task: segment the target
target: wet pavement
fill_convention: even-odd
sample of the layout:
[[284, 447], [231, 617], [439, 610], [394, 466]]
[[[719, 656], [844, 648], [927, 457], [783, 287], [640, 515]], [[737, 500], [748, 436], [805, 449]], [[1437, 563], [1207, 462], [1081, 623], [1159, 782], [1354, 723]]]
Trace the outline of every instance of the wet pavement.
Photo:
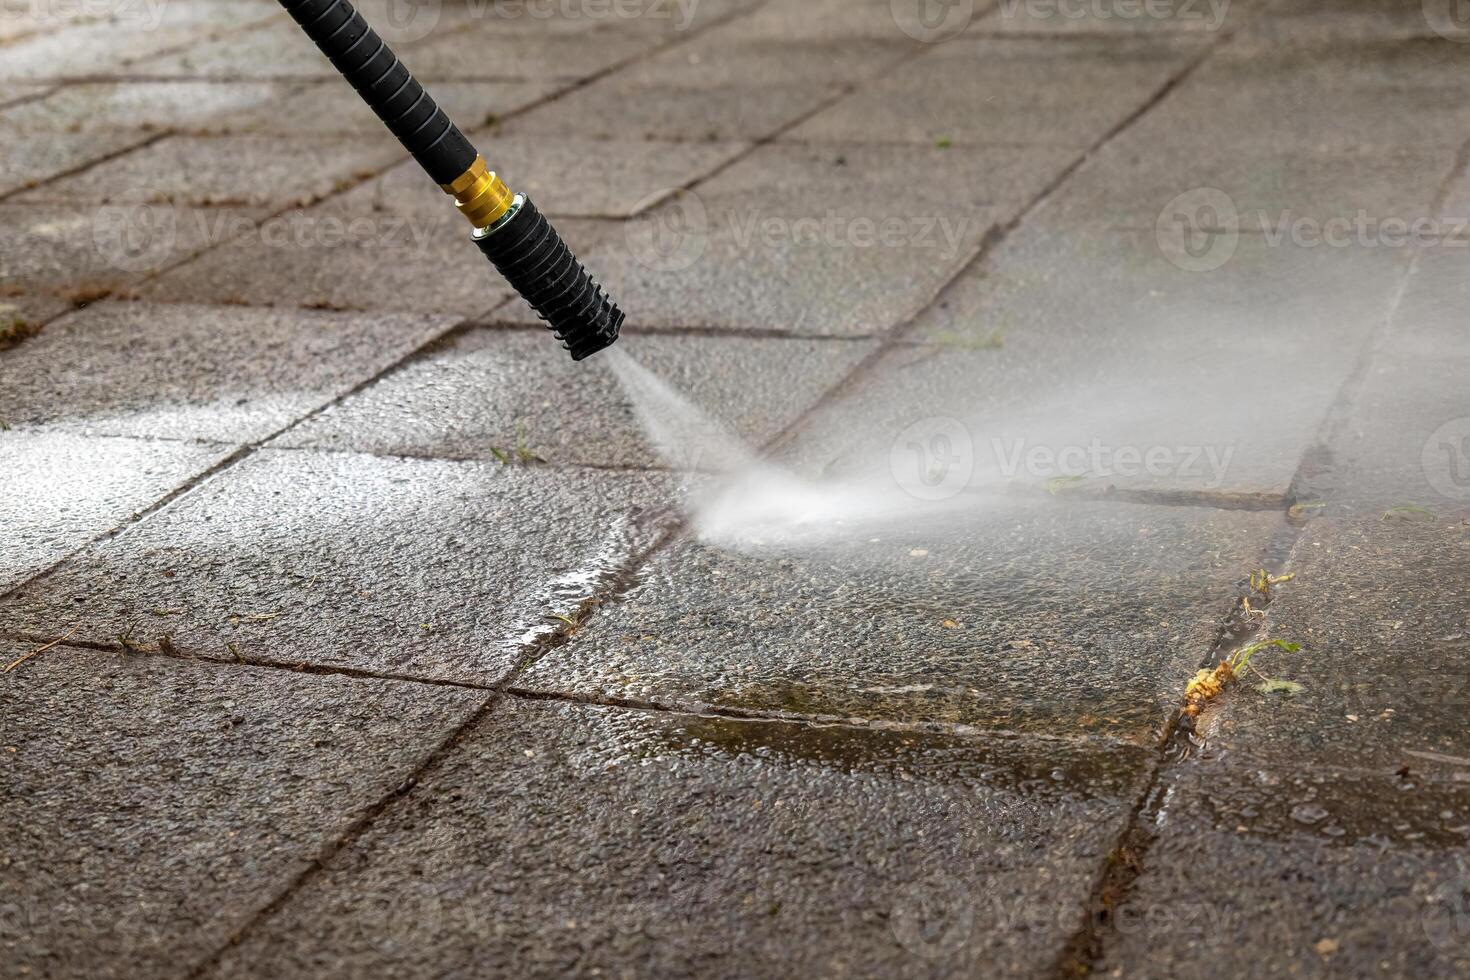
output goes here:
[[[734, 436], [804, 478], [895, 493], [903, 506], [796, 537], [703, 538], [685, 513], [728, 450], [708, 430], [672, 448], [649, 436], [605, 356], [572, 364], [465, 240], [467, 228], [272, 1], [51, 4], [0, 1], [0, 799], [0, 976], [72, 978], [618, 976], [1078, 977], [1453, 977], [1470, 975], [1470, 333], [1466, 329], [1470, 36], [1446, 4], [1264, 0], [1163, 5], [797, 0], [531, 4], [360, 5], [514, 187], [530, 193], [631, 315], [621, 347]], [[1217, 696], [1185, 701], [1197, 672], [1252, 657]]]

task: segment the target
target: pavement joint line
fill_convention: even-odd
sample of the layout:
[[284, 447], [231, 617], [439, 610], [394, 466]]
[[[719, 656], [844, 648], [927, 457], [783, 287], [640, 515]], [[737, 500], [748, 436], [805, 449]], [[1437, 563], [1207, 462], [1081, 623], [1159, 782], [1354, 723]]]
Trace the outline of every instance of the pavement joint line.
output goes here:
[[305, 868], [290, 877], [279, 891], [252, 914], [215, 949], [207, 954], [184, 975], [189, 980], [199, 980], [216, 967], [227, 950], [241, 942], [253, 929], [280, 910], [303, 888], [323, 872], [331, 859], [363, 834], [399, 799], [407, 796], [447, 758], [453, 753], [459, 743], [491, 714], [501, 698], [495, 692], [486, 692], [486, 700], [451, 732], [427, 753], [419, 763], [403, 780], [358, 814], [335, 839], [324, 842], [310, 858]]
[[749, 143], [743, 151], [723, 161], [705, 173], [691, 178], [622, 220], [635, 218], [680, 193], [693, 190], [698, 186], [718, 176], [763, 148], [779, 142], [781, 135], [792, 130], [822, 112], [854, 94], [866, 85], [929, 53], [922, 43], [917, 43], [911, 51], [868, 78], [838, 84], [830, 96], [803, 113], [770, 131], [751, 140], [739, 141]]
[[104, 164], [134, 151], [145, 148], [172, 135], [171, 131], [167, 130], [143, 137], [141, 133], [138, 142], [129, 144], [121, 148], [63, 171], [53, 174], [42, 180], [22, 185], [0, 194], [0, 203], [6, 202], [9, 198], [47, 185], [54, 181], [78, 175], [99, 164]]
[[240, 444], [233, 452], [180, 484], [114, 526], [98, 533], [51, 564], [0, 593], [0, 600], [4, 600], [52, 574], [61, 566], [102, 541], [112, 539], [127, 529], [146, 520], [194, 489], [252, 455], [266, 443], [371, 384], [379, 377], [416, 355], [422, 347], [435, 343], [459, 327], [463, 321], [451, 323], [418, 347], [412, 349], [373, 376], [362, 380], [346, 391], [305, 414], [254, 440]]
[[776, 723], [811, 728], [833, 728], [865, 732], [891, 732], [934, 735], [959, 738], [995, 738], [1038, 741], [1074, 745], [1104, 745], [1117, 748], [1140, 749], [1147, 745], [1108, 735], [1059, 735], [1043, 732], [1022, 731], [939, 722], [915, 722], [847, 716], [805, 715], [732, 708], [704, 703], [683, 706], [650, 700], [559, 691], [534, 690], [508, 685], [498, 692], [508, 697], [525, 700], [611, 708], [667, 715], [683, 715], [745, 723]]
[[[829, 335], [809, 332], [790, 332], [773, 328], [665, 325], [661, 326], [634, 326], [624, 326], [620, 336], [671, 337], [704, 337], [715, 339], [796, 341], [846, 343], [869, 342], [879, 338], [874, 334]], [[545, 325], [501, 319], [491, 316], [487, 319], [473, 321], [467, 325], [472, 329], [490, 332], [545, 332]], [[503, 306], [497, 305], [494, 309], [499, 310]]]
[[[1074, 977], [1081, 971], [1093, 972], [1106, 961], [1108, 950], [1117, 937], [1116, 924], [1103, 925], [1092, 917], [1090, 909], [1107, 907], [1099, 903], [1105, 892], [1125, 898], [1147, 871], [1145, 863], [1149, 849], [1158, 836], [1156, 820], [1146, 818], [1149, 814], [1160, 815], [1167, 806], [1164, 796], [1166, 780], [1192, 757], [1190, 751], [1173, 754], [1183, 710], [1176, 709], [1165, 729], [1147, 787], [1130, 814], [1129, 821], [1110, 853], [1127, 858], [1105, 863], [1096, 877], [1082, 923], [1061, 951], [1052, 972], [1061, 980]], [[1339, 387], [1319, 429], [1318, 438], [1304, 451], [1286, 499], [1292, 500], [1306, 463], [1327, 446], [1339, 431], [1346, 414], [1340, 407], [1353, 400], [1367, 374], [1374, 356], [1392, 330], [1401, 303], [1422, 253], [1416, 251], [1403, 271], [1384, 317], [1371, 336], [1363, 342], [1352, 370]], [[1263, 616], [1244, 637], [1231, 628], [1230, 615], [1222, 623], [1210, 661], [1218, 661], [1253, 638], [1269, 634], [1270, 608], [1266, 603]], [[1454, 164], [1440, 181], [1431, 210], [1437, 214], [1443, 209], [1455, 182], [1470, 164], [1470, 139], [1461, 145]], [[1290, 568], [1306, 536], [1306, 526], [1287, 523], [1267, 548], [1286, 546], [1280, 564], [1283, 571]], [[1233, 38], [1226, 36], [1212, 51], [1222, 47]]]

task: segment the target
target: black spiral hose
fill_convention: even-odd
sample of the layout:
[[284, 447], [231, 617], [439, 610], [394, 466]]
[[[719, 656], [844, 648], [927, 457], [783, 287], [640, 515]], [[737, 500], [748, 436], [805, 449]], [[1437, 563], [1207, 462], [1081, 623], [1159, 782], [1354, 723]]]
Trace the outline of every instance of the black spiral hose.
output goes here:
[[477, 155], [475, 148], [431, 98], [392, 51], [347, 0], [280, 0], [283, 6], [436, 183], [447, 184], [471, 167]]
[[[477, 151], [347, 0], [278, 0], [434, 181], [457, 196], [462, 210], [475, 224], [474, 240], [499, 271], [555, 333], [576, 361], [612, 344], [617, 339], [624, 315], [582, 266], [543, 215], [522, 195], [511, 196], [502, 183], [490, 181]], [[494, 220], [475, 218], [487, 202], [495, 202]]]

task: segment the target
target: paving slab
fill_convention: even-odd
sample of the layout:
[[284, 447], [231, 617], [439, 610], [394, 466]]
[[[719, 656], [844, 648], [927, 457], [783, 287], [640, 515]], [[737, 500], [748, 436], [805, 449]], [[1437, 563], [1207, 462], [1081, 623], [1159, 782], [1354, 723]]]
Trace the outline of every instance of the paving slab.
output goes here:
[[[458, 335], [341, 404], [281, 436], [282, 444], [404, 455], [491, 460], [525, 447], [551, 464], [699, 467], [700, 459], [665, 459], [647, 438], [605, 358], [573, 363], [545, 331], [478, 330]], [[872, 343], [723, 337], [650, 335], [625, 338], [620, 345], [637, 362], [691, 397], [695, 404], [744, 443], [758, 446], [769, 440], [854, 367], [872, 348]]]
[[904, 64], [791, 130], [790, 138], [807, 140], [892, 141], [925, 143], [984, 144], [1002, 143], [1089, 147], [1143, 105], [1204, 49], [1195, 43], [1122, 40], [1067, 39], [1044, 42], [1003, 39], [962, 39], [935, 46], [933, 51]]
[[63, 307], [91, 300], [110, 290], [124, 291], [141, 280], [231, 237], [238, 229], [252, 227], [257, 219], [250, 209], [187, 208], [168, 205], [112, 205], [10, 204], [0, 206], [0, 290], [54, 299]]
[[453, 325], [450, 318], [387, 313], [353, 314], [125, 302], [94, 305], [49, 324], [43, 333], [0, 359], [0, 415], [17, 431], [67, 431], [93, 435], [117, 435], [240, 443], [263, 439], [384, 370]]
[[[1288, 43], [1276, 38], [1253, 39], [1245, 36], [1218, 49], [1190, 80], [1197, 84], [1233, 84], [1266, 78], [1295, 80], [1307, 91], [1339, 86], [1355, 91], [1374, 88], [1409, 89], [1422, 87], [1462, 90], [1467, 86], [1465, 68], [1470, 62], [1470, 52], [1461, 41], [1436, 36], [1409, 40], [1390, 38], [1308, 38]], [[1341, 8], [1333, 8], [1332, 20], [1337, 18]]]
[[[588, 250], [584, 260], [642, 325], [675, 327], [744, 328], [851, 337], [883, 332], [918, 312], [978, 251], [982, 237], [1006, 205], [1006, 193], [1040, 179], [1014, 151], [993, 157], [998, 176], [976, 188], [971, 185], [985, 160], [973, 161], [941, 149], [895, 146], [791, 146], [766, 145], [687, 193], [678, 194], [623, 226], [622, 233]], [[912, 189], [900, 216], [889, 205], [893, 191], [917, 169], [926, 169], [930, 179]], [[537, 322], [530, 308], [517, 301], [495, 315], [516, 322]]]
[[63, 433], [0, 431], [0, 470], [6, 474], [6, 493], [0, 500], [0, 522], [7, 530], [0, 548], [0, 590], [13, 588], [95, 537], [114, 528], [222, 459], [227, 451], [218, 448], [126, 439], [91, 439]]
[[[1359, 380], [1337, 408], [1324, 442], [1298, 480], [1296, 495], [1303, 500], [1329, 501], [1334, 511], [1376, 518], [1393, 509], [1393, 519], [1439, 517], [1453, 521], [1470, 511], [1470, 419], [1462, 390], [1464, 373], [1470, 369], [1470, 344], [1456, 310], [1463, 294], [1468, 263], [1464, 231], [1437, 244], [1416, 250], [1414, 271], [1395, 310], [1391, 327], [1379, 338]], [[1461, 219], [1449, 219], [1445, 226], [1454, 227]]]
[[1300, 248], [1269, 245], [1261, 236], [1239, 235], [1210, 247], [1233, 250], [1217, 268], [1196, 271], [1188, 252], [1164, 253], [1153, 233], [1072, 229], [1060, 232], [1039, 225], [1017, 231], [981, 266], [968, 271], [921, 314], [905, 336], [920, 346], [896, 348], [813, 419], [786, 456], [806, 469], [888, 477], [890, 448], [910, 426], [938, 418], [951, 420], [974, 470], [964, 486], [993, 488], [1068, 479], [1070, 491], [1093, 492], [1116, 488], [1270, 501], [1283, 499], [1360, 352], [1387, 316], [1408, 259], [1401, 250]]
[[[383, 134], [383, 123], [351, 87], [340, 79], [328, 79], [298, 87], [292, 94], [273, 104], [246, 107], [213, 120], [219, 128], [230, 131], [282, 133], [288, 135]], [[439, 82], [433, 85], [431, 95], [440, 107], [465, 133], [478, 128], [501, 116], [517, 112], [552, 95], [563, 86], [550, 81]]]
[[24, 135], [24, 139], [13, 135], [0, 140], [0, 197], [12, 196], [29, 188], [36, 188], [67, 173], [84, 168], [97, 161], [139, 145], [152, 138], [149, 134], [129, 133], [84, 134], [80, 133], [37, 133]]
[[[110, 161], [104, 170], [52, 181], [18, 198], [25, 203], [55, 202], [101, 204], [157, 203], [191, 206], [278, 208], [303, 205], [382, 170], [405, 155], [400, 143], [385, 134], [351, 140], [339, 137], [213, 136], [170, 136]], [[92, 140], [91, 134], [63, 134], [75, 139]]]
[[[210, 32], [207, 27], [168, 24], [150, 28], [146, 18], [124, 22], [102, 21], [80, 24], [19, 39], [5, 46], [5, 57], [0, 63], [0, 78], [9, 81], [49, 81], [100, 76], [124, 71], [130, 63], [151, 60], [151, 56], [204, 39]], [[173, 3], [153, 5], [152, 10], [169, 10]]]
[[661, 38], [643, 33], [601, 29], [593, 22], [574, 25], [571, 31], [549, 31], [532, 22], [519, 31], [505, 32], [503, 18], [472, 23], [467, 29], [431, 35], [415, 45], [403, 60], [420, 80], [457, 79], [578, 79], [591, 76], [652, 50], [664, 42]]
[[[509, 287], [470, 239], [470, 228], [446, 198], [432, 214], [404, 214], [343, 205], [334, 200], [244, 226], [239, 236], [179, 267], [138, 291], [145, 299], [166, 302], [204, 302], [345, 310], [395, 311], [473, 316], [486, 313], [512, 295]], [[604, 222], [558, 221], [558, 232], [582, 256], [611, 232]]]
[[1208, 652], [1237, 582], [1255, 564], [1282, 520], [1279, 514], [1044, 500], [987, 500], [927, 513], [915, 499], [911, 518], [859, 523], [831, 542], [754, 537], [738, 552], [689, 540], [657, 556], [637, 588], [515, 681], [526, 690], [813, 716], [959, 724], [1021, 732], [1102, 733], [1147, 743], [1178, 701], [1188, 678]]
[[749, 977], [822, 976], [901, 977], [1032, 976], [1043, 973], [1083, 913], [1089, 882], [1142, 781], [1144, 752], [1104, 744], [961, 738], [723, 719], [507, 699], [427, 778], [240, 946], [226, 952], [212, 976], [441, 976], [483, 972], [486, 964], [514, 963], [516, 975], [538, 977], [568, 974]]
[[[682, 187], [694, 183], [749, 148], [749, 143], [731, 142], [680, 143], [637, 140], [502, 136], [494, 131], [471, 136], [496, 172], [502, 176], [514, 191], [531, 196], [539, 210], [553, 216], [622, 218], [653, 205]], [[431, 217], [454, 214], [453, 204], [439, 187], [428, 180], [416, 162], [408, 161], [342, 196], [342, 205]]]
[[1141, 857], [1142, 875], [1112, 913], [1121, 927], [1095, 972], [1142, 978], [1241, 976], [1460, 978], [1470, 969], [1470, 949], [1463, 919], [1470, 865], [1470, 788], [1462, 784], [1432, 786], [1321, 766], [1299, 756], [1276, 769], [1217, 760], [1180, 766], [1161, 788], [1166, 807], [1144, 816], [1155, 824], [1157, 837]]
[[1201, 715], [1200, 732], [1242, 757], [1307, 758], [1315, 764], [1373, 771], [1386, 777], [1402, 769], [1470, 780], [1470, 736], [1462, 722], [1470, 702], [1470, 618], [1463, 599], [1470, 582], [1470, 525], [1463, 521], [1382, 520], [1375, 515], [1356, 518], [1325, 518], [1311, 521], [1303, 531], [1286, 566], [1297, 578], [1278, 587], [1269, 611], [1269, 636], [1301, 645], [1299, 652], [1267, 650], [1255, 660], [1263, 674], [1302, 685], [1295, 693], [1261, 694], [1254, 681], [1237, 689], [1218, 713]]
[[[393, 792], [483, 702], [484, 694], [462, 689], [111, 654], [62, 646], [41, 653], [0, 678], [7, 709], [0, 718], [7, 811], [14, 823], [0, 848], [0, 906], [19, 914], [0, 935], [0, 955], [12, 976], [130, 978], [175, 975], [222, 946], [375, 803]], [[0, 656], [9, 664], [31, 646], [0, 641]]]
[[1274, 0], [1261, 6], [1257, 14], [1243, 24], [1243, 36], [1250, 39], [1274, 42], [1305, 41], [1342, 41], [1365, 40], [1374, 42], [1467, 37], [1466, 26], [1453, 5], [1435, 0], [1372, 0], [1347, 3], [1334, 3], [1321, 0]]
[[[1272, 149], [1288, 157], [1342, 154], [1351, 160], [1370, 150], [1391, 159], [1403, 153], [1457, 148], [1470, 115], [1463, 90], [1452, 86], [1354, 83], [1371, 75], [1350, 70], [1303, 72], [1287, 57], [1237, 66], [1208, 78], [1191, 77], [1124, 134], [1134, 146], [1152, 146], [1156, 151], [1189, 154], [1193, 165], [1228, 166], [1241, 155], [1260, 156]], [[1327, 176], [1334, 174], [1334, 164], [1323, 163]], [[1217, 152], [1222, 144], [1232, 148], [1228, 155]]]
[[560, 615], [569, 616], [657, 534], [668, 494], [659, 476], [563, 471], [491, 464], [385, 459], [351, 454], [264, 450], [239, 463], [126, 533], [101, 543], [4, 602], [3, 618], [17, 631], [36, 636], [82, 619], [75, 639], [155, 645], [165, 633], [178, 651], [296, 665], [303, 663], [485, 684], [500, 680], [516, 662], [525, 643], [540, 639]]
[[776, 0], [764, 4], [752, 14], [740, 18], [722, 30], [755, 39], [772, 38], [806, 41], [850, 41], [869, 39], [908, 42], [937, 43], [952, 39], [975, 25], [986, 11], [984, 4], [962, 2], [951, 5], [942, 11], [926, 10], [914, 5], [883, 0]]
[[738, 31], [744, 17], [695, 39], [619, 69], [615, 74], [507, 123], [507, 132], [538, 137], [563, 137], [570, 133], [601, 138], [692, 140], [755, 139], [771, 135], [838, 95], [842, 87], [882, 73], [913, 50], [900, 40], [793, 41], [777, 35], [752, 38]]
[[1216, 211], [1216, 227], [1301, 238], [1315, 235], [1325, 246], [1362, 237], [1366, 246], [1376, 236], [1402, 226], [1401, 237], [1434, 215], [1439, 189], [1456, 165], [1457, 147], [1317, 148], [1285, 151], [1273, 141], [1234, 142], [1229, 155], [1205, 151], [1197, 144], [1161, 144], [1156, 131], [1140, 129], [1125, 134], [1094, 154], [1035, 215], [1035, 220], [1063, 229], [1085, 223], [1153, 230], [1171, 204], [1182, 195], [1204, 188], [1223, 194], [1229, 205]]
[[34, 139], [38, 133], [63, 132], [197, 130], [210, 128], [215, 121], [265, 106], [278, 113], [282, 100], [299, 86], [278, 82], [159, 81], [155, 82], [81, 82], [59, 88], [47, 97], [20, 104], [0, 113], [0, 131], [12, 138]]

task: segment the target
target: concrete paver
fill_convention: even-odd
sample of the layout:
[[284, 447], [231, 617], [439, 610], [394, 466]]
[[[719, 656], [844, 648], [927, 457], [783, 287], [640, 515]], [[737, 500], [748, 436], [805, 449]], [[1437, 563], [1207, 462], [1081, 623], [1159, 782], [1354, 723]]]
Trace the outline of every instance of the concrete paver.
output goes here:
[[353, 315], [307, 311], [262, 311], [236, 307], [106, 303], [68, 315], [0, 361], [0, 414], [15, 431], [55, 431], [238, 443], [261, 439], [348, 391], [449, 328], [453, 321], [442, 317], [394, 314]]
[[1196, 43], [1070, 39], [1039, 46], [1031, 42], [1006, 39], [954, 40], [900, 67], [790, 131], [793, 138], [811, 140], [882, 140], [924, 143], [1031, 144], [1088, 147], [1138, 109], [1203, 50]]
[[1214, 761], [1186, 765], [1162, 789], [1168, 805], [1157, 816], [1158, 837], [1142, 856], [1144, 873], [1113, 913], [1120, 923], [1116, 942], [1098, 966], [1101, 971], [1141, 977], [1283, 976], [1318, 977], [1406, 976], [1444, 978], [1463, 976], [1470, 963], [1463, 923], [1467, 861], [1463, 832], [1470, 815], [1470, 797], [1464, 786], [1434, 786], [1305, 764], [1299, 754], [1275, 768]]
[[[894, 349], [812, 420], [787, 457], [814, 470], [888, 474], [890, 446], [911, 426], [936, 417], [953, 419], [973, 466], [970, 487], [1042, 486], [1055, 479], [1076, 478], [1068, 490], [1095, 492], [1113, 488], [1278, 501], [1286, 494], [1361, 346], [1381, 326], [1409, 259], [1401, 249], [1299, 247], [1244, 234], [1216, 241], [1199, 258], [1209, 263], [1229, 249], [1228, 258], [1216, 268], [1200, 268], [1188, 252], [1164, 252], [1154, 233], [1054, 227], [1042, 222], [1017, 231], [984, 265], [967, 272], [917, 319], [907, 337], [925, 346]], [[1244, 393], [1269, 392], [1269, 408]]]
[[572, 972], [740, 977], [813, 976], [930, 977], [1035, 975], [1045, 969], [1081, 913], [1091, 870], [1139, 785], [1144, 753], [1103, 743], [977, 740], [508, 700], [396, 809], [345, 850], [265, 928], [225, 955], [214, 976], [444, 976], [511, 961], [520, 975], [538, 977]]
[[656, 537], [668, 494], [662, 478], [633, 474], [573, 473], [491, 464], [393, 460], [351, 454], [262, 450], [126, 532], [99, 544], [0, 605], [11, 629], [38, 636], [81, 620], [76, 641], [155, 643], [166, 633], [175, 649], [217, 657], [241, 656], [281, 664], [355, 668], [390, 674], [489, 684], [502, 678], [530, 643], [568, 616]]
[[[108, 162], [105, 169], [49, 182], [17, 198], [24, 202], [81, 202], [99, 204], [164, 203], [187, 206], [279, 208], [295, 204], [305, 204], [386, 167], [405, 156], [400, 144], [384, 133], [351, 141], [327, 137], [300, 137], [287, 140], [269, 136], [171, 136]], [[93, 140], [91, 133], [76, 139]]]
[[[369, 388], [280, 437], [282, 444], [406, 455], [491, 460], [524, 447], [549, 463], [636, 466], [700, 466], [700, 459], [664, 459], [642, 431], [632, 407], [605, 362], [574, 363], [541, 331], [477, 331], [462, 334]], [[719, 337], [649, 335], [626, 338], [627, 349], [646, 368], [695, 397], [700, 406], [744, 443], [758, 446], [776, 435], [872, 349], [871, 343]]]
[[[481, 692], [370, 679], [308, 675], [80, 650], [62, 646], [37, 655], [0, 678], [6, 710], [0, 714], [0, 743], [7, 759], [1, 779], [11, 824], [0, 847], [0, 906], [18, 914], [0, 934], [0, 958], [11, 976], [132, 978], [173, 974], [208, 956], [280, 892], [369, 808], [388, 795], [485, 700]], [[0, 656], [8, 665], [31, 647], [0, 640]]]
[[0, 196], [10, 196], [92, 163], [146, 142], [148, 134], [124, 134], [46, 133], [0, 139]]
[[[336, 77], [296, 87], [290, 95], [274, 104], [246, 107], [213, 119], [214, 125], [230, 131], [263, 132], [298, 135], [358, 134], [380, 136], [384, 133], [382, 122], [350, 87]], [[480, 127], [494, 118], [519, 111], [557, 92], [562, 86], [556, 82], [536, 81], [461, 82], [440, 81], [433, 84], [432, 95], [438, 105], [466, 132]]]
[[88, 301], [110, 290], [126, 291], [146, 278], [226, 240], [239, 230], [256, 226], [259, 210], [242, 208], [198, 208], [164, 205], [0, 204], [0, 289], [56, 299], [66, 303]]
[[0, 544], [0, 590], [11, 589], [95, 537], [110, 530], [222, 459], [227, 452], [217, 448], [125, 439], [90, 439], [59, 433], [0, 431], [0, 471], [5, 472], [6, 492], [0, 499], [0, 522], [7, 530]]
[[925, 519], [861, 528], [828, 545], [770, 543], [740, 554], [689, 541], [655, 557], [645, 580], [615, 607], [605, 610], [568, 644], [547, 655], [516, 682], [525, 689], [618, 698], [690, 708], [703, 704], [742, 710], [913, 722], [945, 722], [1012, 731], [1065, 734], [1101, 732], [1145, 742], [1180, 699], [1185, 682], [1208, 652], [1236, 583], [1255, 565], [1282, 519], [1277, 514], [1042, 501], [981, 501]]
[[602, 138], [641, 138], [696, 141], [765, 138], [838, 95], [843, 86], [880, 74], [914, 50], [900, 38], [815, 42], [765, 36], [755, 39], [740, 33], [743, 19], [721, 26], [703, 36], [623, 68], [596, 85], [584, 88], [508, 123], [507, 132], [537, 137], [577, 134]]
[[278, 109], [281, 99], [298, 87], [289, 83], [257, 82], [162, 81], [158, 82], [101, 82], [81, 83], [60, 87], [47, 97], [18, 105], [0, 113], [0, 130], [13, 138], [30, 140], [45, 132], [66, 132], [194, 130], [207, 128], [215, 119], [262, 106]]

